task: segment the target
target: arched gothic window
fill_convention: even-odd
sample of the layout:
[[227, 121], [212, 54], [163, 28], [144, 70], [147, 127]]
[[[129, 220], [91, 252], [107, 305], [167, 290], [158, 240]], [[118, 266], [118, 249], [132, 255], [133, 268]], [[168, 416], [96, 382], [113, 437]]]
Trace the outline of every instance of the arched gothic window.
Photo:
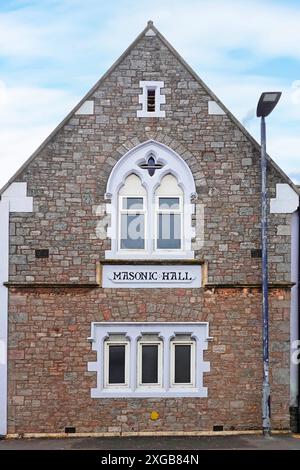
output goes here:
[[108, 231], [111, 241], [111, 250], [106, 252], [106, 258], [113, 259], [169, 259], [194, 258], [191, 248], [191, 241], [193, 233], [191, 220], [195, 205], [191, 203], [191, 197], [195, 195], [195, 183], [191, 172], [188, 166], [180, 156], [168, 147], [155, 141], [149, 141], [136, 147], [123, 156], [115, 166], [110, 175], [107, 187], [106, 198], [111, 200], [111, 205], [108, 210], [111, 215], [111, 226]]

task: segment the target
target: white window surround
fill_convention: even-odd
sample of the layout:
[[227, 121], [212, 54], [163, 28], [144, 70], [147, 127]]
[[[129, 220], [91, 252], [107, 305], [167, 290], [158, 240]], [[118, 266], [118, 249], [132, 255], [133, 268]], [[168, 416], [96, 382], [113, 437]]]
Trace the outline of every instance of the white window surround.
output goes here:
[[[161, 388], [163, 383], [162, 372], [162, 348], [163, 344], [161, 340], [152, 340], [140, 338], [137, 343], [137, 387], [142, 390], [144, 389], [146, 390], [150, 387]], [[146, 384], [142, 382], [142, 347], [145, 345], [157, 345], [158, 349], [158, 379], [157, 383]]]
[[[211, 339], [209, 336], [209, 326], [208, 322], [159, 322], [155, 323], [141, 322], [126, 322], [122, 323], [108, 322], [93, 322], [91, 326], [91, 337], [87, 339], [92, 343], [92, 349], [97, 352], [97, 362], [88, 362], [88, 371], [97, 373], [97, 383], [96, 388], [91, 389], [91, 398], [121, 398], [132, 397], [136, 398], [167, 397], [207, 397], [207, 388], [203, 386], [203, 374], [210, 371], [210, 363], [203, 360], [203, 351], [207, 349], [207, 344]], [[130, 357], [129, 386], [119, 389], [115, 387], [105, 388], [104, 375], [104, 355], [105, 341], [109, 339], [112, 334], [124, 334], [130, 343]], [[139, 388], [138, 367], [138, 343], [146, 334], [157, 335], [162, 342], [162, 352], [163, 358], [162, 365], [162, 386], [150, 386], [144, 385]], [[171, 371], [170, 367], [171, 359], [171, 343], [175, 338], [177, 343], [176, 335], [188, 335], [194, 341], [195, 355], [195, 366], [194, 385], [178, 384], [172, 388], [171, 379]]]
[[[164, 88], [164, 81], [139, 81], [139, 85], [142, 89], [142, 93], [139, 97], [139, 103], [142, 104], [142, 109], [137, 111], [137, 117], [165, 117], [165, 111], [160, 110], [161, 104], [165, 104], [165, 95], [161, 95], [161, 88]], [[148, 94], [148, 90], [155, 90], [155, 111], [151, 112], [148, 111], [147, 104]]]
[[[192, 226], [192, 215], [195, 210], [195, 204], [190, 201], [196, 197], [196, 191], [194, 179], [190, 169], [186, 163], [177, 153], [167, 146], [154, 140], [149, 140], [128, 151], [115, 165], [112, 170], [108, 180], [105, 197], [110, 200], [110, 204], [107, 204], [107, 211], [111, 216], [111, 225], [107, 230], [107, 234], [111, 239], [111, 249], [105, 252], [105, 259], [194, 259], [194, 253], [191, 248], [192, 240], [194, 233], [194, 229]], [[156, 250], [152, 243], [150, 229], [155, 226], [155, 193], [161, 182], [162, 178], [169, 174], [173, 175], [176, 179], [178, 185], [182, 191], [183, 218], [182, 225], [184, 228], [184, 236], [182, 242], [182, 248], [179, 250]], [[146, 202], [147, 206], [146, 211], [149, 215], [151, 223], [147, 227], [146, 231], [145, 250], [120, 250], [118, 244], [119, 237], [118, 228], [118, 196], [119, 192], [124, 185], [127, 177], [133, 173], [140, 178], [142, 186], [146, 190], [147, 196]], [[147, 162], [148, 158], [152, 154], [156, 158], [156, 162], [164, 166], [160, 169], [155, 171], [154, 175], [150, 176], [147, 170], [141, 168], [139, 165]]]
[[[128, 388], [129, 380], [128, 372], [129, 370], [129, 363], [128, 365], [130, 354], [130, 344], [128, 340], [123, 340], [113, 339], [109, 338], [104, 344], [104, 388], [111, 388], [115, 389], [117, 388], [121, 389]], [[117, 345], [125, 346], [125, 370], [124, 377], [125, 375], [125, 380], [124, 384], [109, 384], [109, 347], [112, 346], [119, 346]]]
[[[184, 387], [195, 388], [195, 341], [189, 340], [189, 341], [176, 338], [171, 341], [170, 345], [171, 349], [171, 359], [170, 364], [171, 368], [170, 373], [171, 377], [170, 379], [172, 387], [176, 387], [180, 388]], [[190, 368], [190, 376], [191, 378], [190, 383], [175, 383], [175, 347], [178, 345], [186, 345], [191, 347]]]
[[9, 216], [10, 212], [33, 212], [33, 198], [27, 196], [27, 182], [15, 182], [10, 184], [6, 190], [2, 193], [0, 203], [0, 219], [1, 225], [0, 248], [1, 255], [0, 258], [0, 435], [5, 435], [7, 432], [7, 356], [8, 312], [8, 288], [2, 284], [8, 281], [9, 273]]

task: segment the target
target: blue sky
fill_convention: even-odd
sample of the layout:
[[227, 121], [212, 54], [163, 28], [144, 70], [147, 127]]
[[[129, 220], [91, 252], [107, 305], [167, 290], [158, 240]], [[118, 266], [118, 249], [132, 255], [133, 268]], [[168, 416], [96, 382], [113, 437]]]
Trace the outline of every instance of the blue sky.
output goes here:
[[282, 98], [273, 114], [268, 119], [268, 150], [273, 158], [296, 183], [300, 181], [300, 0], [164, 0], [74, 0], [0, 0], [0, 187], [12, 175], [144, 28], [148, 20], [152, 19], [155, 25], [256, 139], [259, 139], [259, 123], [255, 115], [256, 103], [262, 91], [283, 90]]

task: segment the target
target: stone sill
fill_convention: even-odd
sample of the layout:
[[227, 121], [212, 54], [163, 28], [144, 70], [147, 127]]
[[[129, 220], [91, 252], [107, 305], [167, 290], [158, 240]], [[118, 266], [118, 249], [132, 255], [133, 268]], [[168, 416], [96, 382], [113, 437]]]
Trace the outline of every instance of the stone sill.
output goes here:
[[151, 260], [147, 259], [110, 259], [100, 260], [100, 265], [202, 265], [206, 263], [202, 260], [188, 259], [182, 259], [152, 259]]

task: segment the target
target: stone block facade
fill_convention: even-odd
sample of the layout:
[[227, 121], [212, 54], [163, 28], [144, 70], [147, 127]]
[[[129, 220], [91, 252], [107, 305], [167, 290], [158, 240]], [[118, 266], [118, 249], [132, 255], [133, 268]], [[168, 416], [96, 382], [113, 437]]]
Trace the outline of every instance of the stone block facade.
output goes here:
[[[261, 382], [262, 378], [261, 359], [261, 292], [258, 288], [228, 289], [179, 289], [175, 292], [171, 289], [126, 289], [54, 288], [12, 288], [10, 293], [9, 358], [9, 433], [48, 433], [63, 432], [66, 426], [75, 426], [77, 432], [100, 432], [189, 431], [212, 430], [214, 426], [223, 426], [225, 430], [240, 430], [259, 429], [261, 425]], [[204, 382], [208, 389], [208, 398], [94, 399], [90, 398], [90, 389], [95, 386], [95, 373], [87, 371], [87, 362], [97, 360], [86, 339], [90, 333], [91, 321], [210, 321], [210, 335], [214, 338], [205, 354], [205, 359], [211, 362], [211, 371], [204, 374]], [[289, 429], [289, 403], [284, 397], [289, 396], [289, 292], [281, 289], [272, 289], [270, 295], [271, 327], [272, 410], [274, 429]], [[152, 411], [158, 411], [160, 418], [153, 422], [150, 417]]]

